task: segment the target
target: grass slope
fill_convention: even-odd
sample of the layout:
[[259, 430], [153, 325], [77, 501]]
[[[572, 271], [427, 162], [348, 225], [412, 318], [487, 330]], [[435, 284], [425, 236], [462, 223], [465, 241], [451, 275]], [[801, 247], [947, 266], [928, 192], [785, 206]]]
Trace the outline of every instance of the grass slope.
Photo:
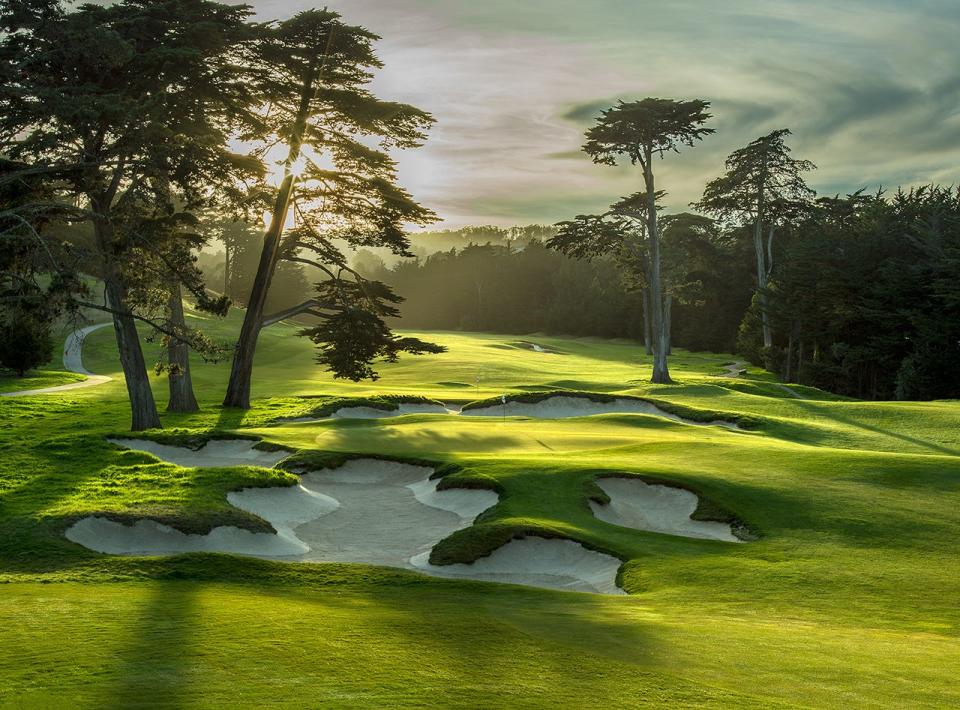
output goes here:
[[71, 384], [85, 380], [86, 376], [63, 371], [49, 370], [32, 370], [23, 377], [19, 377], [15, 374], [0, 370], [0, 393], [4, 393], [31, 390]]
[[[379, 707], [595, 705], [877, 707], [957, 706], [960, 653], [956, 540], [960, 531], [960, 404], [847, 402], [816, 391], [785, 392], [763, 372], [735, 381], [718, 377], [731, 356], [677, 353], [673, 386], [648, 385], [650, 362], [629, 342], [530, 337], [556, 355], [510, 347], [516, 336], [425, 334], [451, 349], [437, 358], [408, 358], [384, 367], [381, 382], [358, 384], [335, 382], [312, 365], [310, 347], [284, 326], [269, 329], [258, 354], [255, 408], [246, 414], [218, 409], [227, 367], [197, 363], [194, 371], [204, 410], [194, 416], [164, 415], [165, 440], [197, 445], [207, 437], [240, 434], [294, 450], [317, 465], [360, 454], [427, 460], [439, 466], [444, 486], [480, 486], [498, 489], [502, 501], [473, 526], [438, 546], [437, 561], [470, 560], [515, 534], [534, 533], [567, 537], [625, 559], [621, 580], [630, 597], [604, 597], [441, 579], [359, 565], [292, 565], [206, 554], [156, 560], [97, 556], [63, 539], [62, 532], [76, 518], [97, 512], [123, 520], [147, 515], [193, 533], [219, 524], [262, 525], [226, 504], [226, 491], [247, 486], [291, 484], [289, 473], [252, 468], [184, 470], [105, 442], [128, 425], [122, 380], [56, 397], [0, 400], [0, 705], [19, 707], [156, 705], [194, 707], [234, 705]], [[459, 402], [558, 390], [636, 396], [704, 415], [722, 412], [754, 423], [750, 432], [688, 426], [638, 414], [549, 421], [421, 415], [382, 420], [291, 423], [276, 420], [364, 398], [390, 404], [393, 394]], [[702, 495], [704, 516], [741, 519], [760, 539], [742, 546], [621, 529], [594, 519], [587, 505], [597, 476], [634, 475], [681, 485]], [[84, 360], [91, 371], [116, 375], [112, 333], [92, 334]], [[237, 323], [233, 318], [210, 329], [226, 338]]]

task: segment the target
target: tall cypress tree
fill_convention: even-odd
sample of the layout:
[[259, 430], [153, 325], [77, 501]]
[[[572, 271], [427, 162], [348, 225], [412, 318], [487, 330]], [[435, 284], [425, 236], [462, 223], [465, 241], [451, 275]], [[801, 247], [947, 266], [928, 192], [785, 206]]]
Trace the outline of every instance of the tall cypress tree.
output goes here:
[[[340, 245], [385, 247], [400, 255], [408, 255], [408, 241], [403, 230], [406, 223], [425, 224], [436, 218], [396, 184], [396, 165], [386, 150], [420, 146], [433, 118], [412, 106], [377, 99], [367, 88], [374, 70], [381, 66], [372, 47], [378, 37], [361, 27], [346, 25], [335, 11], [311, 10], [280, 23], [264, 37], [260, 59], [260, 88], [270, 107], [264, 121], [285, 151], [279, 187], [273, 195], [269, 223], [234, 358], [224, 406], [249, 408], [254, 355], [260, 330], [271, 323], [305, 312], [320, 318], [322, 325], [305, 333], [323, 348], [318, 359], [338, 376], [353, 378], [372, 371], [363, 365], [378, 356], [394, 357], [401, 350], [419, 351], [426, 345], [393, 338], [382, 319], [393, 312], [390, 302], [397, 299], [381, 284], [369, 284], [350, 268]], [[313, 266], [323, 276], [316, 297], [279, 314], [265, 314], [264, 309], [274, 273], [282, 259]], [[359, 343], [352, 356], [349, 351], [350, 341]], [[368, 321], [370, 330], [359, 326]]]
[[[654, 363], [652, 381], [659, 384], [671, 382], [667, 360], [669, 352], [669, 321], [661, 268], [661, 243], [659, 230], [654, 157], [664, 158], [667, 153], [678, 152], [680, 146], [691, 146], [715, 130], [703, 126], [711, 116], [707, 111], [709, 103], [701, 100], [683, 101], [655, 98], [647, 98], [640, 101], [619, 104], [603, 112], [596, 125], [587, 132], [584, 150], [598, 164], [614, 166], [625, 159], [642, 168], [645, 191], [619, 205], [621, 210], [638, 210], [646, 222], [647, 270], [650, 298], [650, 318], [653, 337]], [[637, 204], [637, 196], [642, 197], [642, 204]]]
[[805, 183], [802, 173], [815, 169], [815, 165], [809, 161], [793, 158], [785, 141], [792, 133], [787, 129], [779, 129], [757, 139], [730, 154], [726, 161], [726, 173], [707, 184], [702, 199], [694, 207], [723, 219], [739, 221], [752, 226], [756, 266], [757, 294], [759, 302], [764, 346], [768, 348], [774, 344], [770, 321], [767, 288], [773, 266], [773, 239], [780, 221], [792, 216], [814, 197], [815, 193]]

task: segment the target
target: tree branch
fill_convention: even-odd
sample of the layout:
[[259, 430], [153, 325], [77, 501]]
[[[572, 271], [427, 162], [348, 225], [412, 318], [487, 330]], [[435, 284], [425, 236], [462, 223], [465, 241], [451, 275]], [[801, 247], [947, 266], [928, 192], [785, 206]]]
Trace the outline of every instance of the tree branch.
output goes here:
[[153, 320], [130, 311], [122, 311], [114, 309], [104, 304], [98, 304], [90, 302], [75, 300], [75, 303], [80, 306], [108, 313], [112, 315], [128, 316], [134, 319], [150, 326], [159, 332], [183, 344], [187, 345], [196, 350], [196, 340], [184, 337], [184, 335], [173, 331]]
[[316, 299], [311, 299], [302, 303], [280, 312], [262, 317], [260, 328], [265, 328], [297, 315], [308, 313], [322, 318], [324, 314], [311, 310], [317, 308], [330, 308]]

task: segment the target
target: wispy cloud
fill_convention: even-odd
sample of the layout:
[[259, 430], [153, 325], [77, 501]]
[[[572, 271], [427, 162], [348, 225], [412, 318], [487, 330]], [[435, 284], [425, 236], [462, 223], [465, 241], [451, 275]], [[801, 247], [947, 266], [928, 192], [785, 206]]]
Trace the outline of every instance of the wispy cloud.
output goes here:
[[[721, 169], [726, 153], [775, 127], [793, 129], [795, 153], [820, 165], [810, 181], [823, 192], [851, 191], [864, 186], [960, 180], [960, 8], [955, 0], [849, 0], [843, 3], [824, 0], [733, 0], [721, 3], [683, 0], [661, 3], [644, 0], [484, 0], [342, 0], [331, 4], [350, 20], [385, 36], [379, 51], [387, 66], [375, 82], [378, 93], [429, 109], [439, 120], [427, 147], [401, 156], [401, 178], [417, 197], [438, 211], [450, 224], [554, 221], [603, 207], [618, 196], [637, 189], [638, 176], [628, 170], [597, 167], [579, 152], [583, 131], [600, 110], [616, 101], [649, 95], [712, 100], [716, 134], [697, 147], [665, 161], [659, 168], [671, 209], [683, 209]], [[310, 5], [305, 2], [253, 1], [262, 17], [281, 17]]]

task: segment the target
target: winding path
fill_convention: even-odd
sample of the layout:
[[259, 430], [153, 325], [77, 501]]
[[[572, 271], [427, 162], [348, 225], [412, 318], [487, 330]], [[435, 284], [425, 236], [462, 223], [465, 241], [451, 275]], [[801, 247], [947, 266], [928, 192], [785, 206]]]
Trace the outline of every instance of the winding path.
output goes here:
[[90, 333], [113, 324], [109, 322], [95, 324], [72, 332], [67, 338], [64, 345], [63, 360], [63, 366], [67, 371], [88, 376], [86, 380], [59, 386], [38, 389], [9, 392], [0, 394], [4, 397], [18, 397], [51, 394], [101, 385], [112, 380], [111, 377], [93, 374], [84, 368], [82, 361], [82, 345]]

